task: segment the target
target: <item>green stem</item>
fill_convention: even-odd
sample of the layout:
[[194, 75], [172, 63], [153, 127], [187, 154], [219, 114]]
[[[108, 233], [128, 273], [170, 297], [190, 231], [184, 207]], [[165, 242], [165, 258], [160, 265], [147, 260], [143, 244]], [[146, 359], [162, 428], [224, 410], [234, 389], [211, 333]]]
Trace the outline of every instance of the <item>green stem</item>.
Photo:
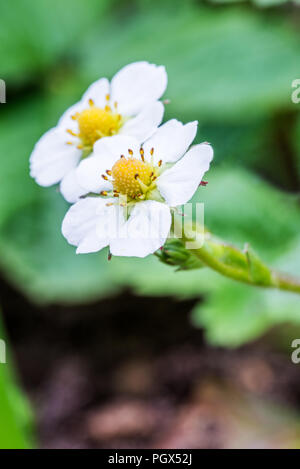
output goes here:
[[221, 262], [210, 253], [205, 247], [200, 248], [191, 250], [195, 256], [199, 259], [207, 266], [218, 272], [223, 275], [242, 282], [251, 284], [252, 283], [249, 273], [246, 271], [232, 267]]
[[216, 259], [203, 247], [198, 249], [193, 250], [194, 255], [207, 266], [223, 275], [238, 281], [252, 285], [279, 289], [299, 293], [300, 295], [300, 280], [291, 276], [269, 269], [270, 275], [270, 279], [268, 283], [262, 283], [252, 278], [249, 272], [226, 265]]
[[298, 293], [300, 293], [300, 281], [299, 279], [286, 274], [278, 273], [280, 272], [275, 272], [273, 271], [274, 278], [277, 285], [276, 285], [279, 289], [293, 292]]
[[[195, 235], [198, 230], [191, 226], [188, 230], [185, 226], [183, 237], [181, 241], [181, 252], [195, 257], [205, 266], [209, 267], [223, 275], [237, 281], [256, 286], [274, 288], [291, 292], [300, 293], [300, 279], [275, 271], [266, 266], [256, 254], [247, 246], [243, 251], [216, 238], [208, 232], [205, 232], [204, 239], [197, 240]], [[193, 249], [186, 249], [186, 242], [193, 242]], [[182, 263], [181, 268], [190, 268]], [[177, 220], [174, 216], [174, 226]], [[173, 265], [176, 259], [172, 259]], [[168, 254], [168, 249], [166, 246], [166, 251]]]

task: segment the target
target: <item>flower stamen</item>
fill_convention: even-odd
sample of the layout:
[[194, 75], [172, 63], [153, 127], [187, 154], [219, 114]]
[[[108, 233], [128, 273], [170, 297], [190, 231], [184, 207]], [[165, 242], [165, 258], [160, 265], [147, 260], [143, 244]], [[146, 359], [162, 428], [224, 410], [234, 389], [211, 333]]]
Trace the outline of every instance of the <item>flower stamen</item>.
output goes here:
[[133, 152], [130, 148], [127, 153], [132, 156], [125, 158], [123, 154], [120, 159], [116, 162], [112, 168], [111, 173], [113, 179], [112, 182], [114, 191], [125, 197], [133, 200], [142, 197], [153, 189], [152, 182], [152, 177], [154, 173], [154, 169], [151, 164], [142, 160], [142, 161], [133, 157]]
[[154, 148], [151, 148], [150, 152], [151, 158], [151, 165], [153, 165], [154, 159], [153, 157], [154, 153]]
[[108, 94], [106, 97], [107, 104], [102, 108], [96, 107], [94, 100], [90, 98], [88, 101], [89, 107], [83, 111], [75, 113], [72, 117], [72, 119], [77, 121], [79, 130], [79, 134], [70, 129], [66, 129], [68, 133], [75, 137], [77, 137], [81, 140], [82, 148], [87, 150], [88, 154], [92, 149], [95, 142], [101, 138], [114, 135], [117, 133], [123, 124], [123, 119], [120, 114], [113, 111], [109, 103], [110, 96]]
[[67, 133], [68, 133], [73, 136], [76, 137], [78, 137], [78, 134], [71, 130], [72, 129], [67, 129]]

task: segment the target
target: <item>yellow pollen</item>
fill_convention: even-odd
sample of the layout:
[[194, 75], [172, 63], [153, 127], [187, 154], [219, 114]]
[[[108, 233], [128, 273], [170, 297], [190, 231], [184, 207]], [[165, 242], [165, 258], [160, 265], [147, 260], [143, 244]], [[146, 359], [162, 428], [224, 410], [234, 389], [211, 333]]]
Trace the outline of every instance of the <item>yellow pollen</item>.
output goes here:
[[141, 195], [141, 185], [144, 189], [150, 186], [152, 182], [151, 178], [151, 174], [153, 170], [152, 166], [148, 163], [135, 158], [131, 157], [127, 159], [123, 157], [116, 162], [112, 168], [113, 184], [114, 190], [124, 195], [134, 198]]
[[112, 112], [111, 108], [107, 105], [104, 109], [99, 108], [95, 106], [92, 100], [88, 101], [91, 107], [77, 114], [73, 118], [78, 121], [79, 133], [78, 135], [81, 140], [84, 147], [93, 147], [94, 143], [102, 137], [111, 136], [118, 132], [123, 123], [122, 118], [119, 114]]

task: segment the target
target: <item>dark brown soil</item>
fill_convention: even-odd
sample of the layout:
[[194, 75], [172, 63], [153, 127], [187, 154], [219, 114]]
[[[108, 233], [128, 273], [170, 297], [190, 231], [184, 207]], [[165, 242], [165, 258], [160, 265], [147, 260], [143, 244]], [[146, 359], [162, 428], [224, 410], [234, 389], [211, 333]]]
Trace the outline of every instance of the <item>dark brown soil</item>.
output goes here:
[[190, 325], [189, 316], [194, 301], [176, 301], [171, 298], [138, 298], [127, 292], [118, 297], [88, 305], [68, 307], [56, 306], [38, 308], [31, 304], [2, 280], [0, 290], [6, 324], [23, 384], [29, 395], [37, 416], [38, 439], [41, 447], [48, 448], [202, 448], [262, 447], [269, 448], [297, 446], [300, 439], [298, 411], [300, 407], [300, 368], [292, 364], [289, 357], [274, 350], [263, 341], [235, 350], [208, 347], [203, 338], [203, 332]]

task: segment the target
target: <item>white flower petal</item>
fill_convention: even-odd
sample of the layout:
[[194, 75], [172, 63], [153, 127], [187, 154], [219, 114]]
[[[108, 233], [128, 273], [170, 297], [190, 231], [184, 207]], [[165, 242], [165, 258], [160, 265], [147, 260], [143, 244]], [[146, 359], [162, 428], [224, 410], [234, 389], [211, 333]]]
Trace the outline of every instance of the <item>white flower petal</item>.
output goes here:
[[110, 86], [109, 81], [105, 78], [101, 78], [95, 82], [91, 85], [89, 87], [82, 97], [82, 101], [84, 101], [88, 104], [89, 99], [92, 99], [96, 107], [103, 108], [106, 104], [106, 96], [109, 94], [110, 90]]
[[30, 158], [30, 174], [40, 186], [49, 186], [57, 183], [71, 170], [77, 165], [81, 155], [81, 151], [77, 149], [75, 145], [67, 145], [68, 135], [61, 128], [55, 127], [46, 132], [36, 144]]
[[79, 130], [77, 121], [71, 118], [77, 113], [81, 112], [89, 107], [88, 103], [84, 100], [85, 101], [81, 100], [70, 107], [66, 110], [60, 118], [58, 122], [58, 126], [63, 130], [65, 131], [68, 129], [72, 130], [74, 133], [78, 133]]
[[124, 134], [136, 137], [140, 142], [144, 141], [152, 135], [160, 124], [163, 118], [164, 110], [164, 106], [159, 100], [148, 105], [135, 117], [128, 120], [123, 126], [120, 130], [119, 134]]
[[86, 194], [87, 190], [80, 185], [78, 181], [76, 170], [77, 169], [73, 169], [73, 170], [66, 174], [62, 180], [60, 186], [60, 191], [65, 199], [70, 203], [74, 203], [78, 201], [81, 196]]
[[123, 226], [122, 233], [119, 238], [110, 241], [110, 250], [113, 255], [122, 256], [127, 256], [144, 257], [154, 252], [164, 244], [170, 230], [171, 222], [171, 216], [169, 207], [167, 205], [154, 201], [149, 200], [137, 203], [133, 209], [128, 220]]
[[107, 160], [105, 157], [106, 155], [93, 155], [82, 161], [76, 169], [76, 176], [80, 186], [84, 188], [87, 193], [91, 192], [97, 194], [104, 190], [108, 190], [108, 191], [112, 189], [112, 185], [109, 180], [103, 179], [102, 175], [105, 175], [106, 169], [111, 168], [105, 164]]
[[177, 161], [187, 150], [193, 141], [197, 132], [197, 120], [184, 125], [180, 121], [173, 119], [167, 122], [157, 129], [157, 130], [151, 138], [145, 142], [143, 146], [146, 159], [150, 159], [150, 150], [154, 147], [154, 155], [153, 153], [154, 163], [157, 164], [161, 159], [164, 163]]
[[122, 154], [128, 156], [128, 149], [131, 149], [139, 158], [139, 150], [140, 146], [138, 141], [134, 137], [121, 136], [117, 135], [112, 137], [106, 137], [99, 140], [94, 146], [94, 150], [91, 156], [81, 162], [76, 171], [79, 184], [89, 192], [98, 193], [103, 190], [108, 190], [112, 189], [111, 183], [102, 179], [102, 174], [105, 174], [106, 170], [111, 170], [115, 162], [119, 159]]
[[[140, 144], [138, 140], [133, 136], [120, 135], [116, 135], [111, 137], [105, 137], [99, 140], [95, 143], [94, 148], [93, 155], [102, 154], [106, 154], [110, 156], [114, 162], [122, 155], [128, 156], [128, 150], [131, 149], [135, 155], [139, 156]], [[110, 167], [106, 169], [111, 169]]]
[[102, 239], [106, 237], [111, 241], [117, 239], [122, 236], [124, 223], [125, 223], [124, 208], [118, 204], [118, 200], [114, 199], [107, 199], [106, 201], [105, 212], [102, 218], [97, 224], [96, 229], [98, 237]]
[[86, 254], [99, 251], [108, 245], [108, 238], [104, 238], [100, 239], [97, 234], [98, 233], [94, 230], [87, 234], [85, 238], [81, 241], [76, 250], [76, 254]]
[[148, 104], [159, 99], [165, 91], [167, 84], [167, 75], [164, 66], [158, 66], [144, 62], [137, 62], [128, 65], [121, 69], [113, 78], [111, 84], [111, 102], [118, 102], [118, 110], [121, 114], [130, 116], [136, 114], [144, 108]]
[[81, 112], [86, 109], [90, 108], [89, 99], [93, 99], [95, 106], [102, 108], [106, 105], [106, 96], [109, 92], [110, 87], [109, 82], [106, 78], [101, 78], [92, 84], [83, 95], [80, 101], [68, 108], [64, 113], [59, 120], [58, 125], [65, 129], [70, 129], [76, 133], [78, 130], [78, 125], [77, 121], [72, 119], [72, 116], [76, 114], [77, 112]]
[[79, 201], [70, 208], [65, 216], [62, 225], [62, 233], [69, 243], [78, 247], [77, 252], [82, 253], [95, 252], [108, 245], [109, 239], [104, 232], [102, 237], [99, 237], [97, 231], [97, 225], [105, 220], [107, 207], [106, 205], [107, 201], [98, 197], [96, 198], [88, 197]]
[[213, 157], [213, 149], [209, 144], [203, 143], [191, 148], [181, 160], [175, 164], [172, 168], [165, 171], [157, 180], [157, 187], [169, 206], [175, 206], [184, 204], [190, 200], [202, 180], [204, 174], [209, 168], [210, 163]]

